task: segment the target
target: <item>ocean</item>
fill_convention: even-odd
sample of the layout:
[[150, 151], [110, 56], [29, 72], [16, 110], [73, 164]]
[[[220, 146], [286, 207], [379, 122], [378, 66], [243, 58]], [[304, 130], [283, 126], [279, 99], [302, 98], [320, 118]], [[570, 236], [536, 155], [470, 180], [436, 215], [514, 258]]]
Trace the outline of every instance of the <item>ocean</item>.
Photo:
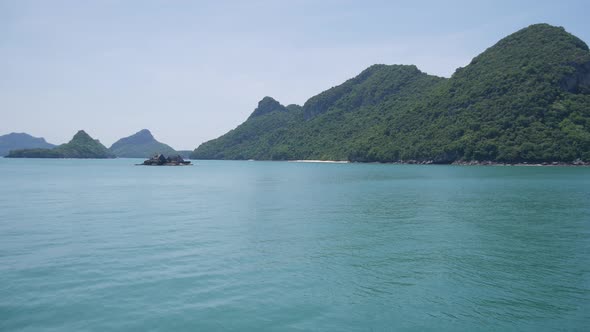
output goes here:
[[584, 330], [590, 326], [590, 167], [533, 167], [349, 164], [229, 161], [193, 161], [194, 167], [155, 167], [133, 166], [141, 160], [128, 159], [100, 160], [0, 159], [0, 331], [492, 331]]

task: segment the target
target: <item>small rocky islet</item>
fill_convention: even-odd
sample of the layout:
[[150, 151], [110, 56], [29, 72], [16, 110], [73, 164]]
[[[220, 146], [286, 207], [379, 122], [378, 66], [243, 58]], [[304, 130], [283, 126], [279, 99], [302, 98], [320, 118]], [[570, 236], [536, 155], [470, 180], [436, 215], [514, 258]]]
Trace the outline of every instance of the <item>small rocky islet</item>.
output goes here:
[[180, 155], [172, 156], [167, 157], [162, 154], [157, 154], [151, 158], [146, 160], [142, 163], [136, 165], [141, 166], [186, 166], [191, 165], [191, 161], [185, 161]]

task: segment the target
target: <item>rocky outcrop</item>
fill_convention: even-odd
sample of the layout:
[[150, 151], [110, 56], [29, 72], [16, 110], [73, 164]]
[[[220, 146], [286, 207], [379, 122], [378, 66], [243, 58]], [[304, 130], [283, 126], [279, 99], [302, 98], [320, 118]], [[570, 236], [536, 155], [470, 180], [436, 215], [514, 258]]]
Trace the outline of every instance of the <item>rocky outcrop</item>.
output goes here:
[[181, 166], [190, 165], [191, 163], [190, 161], [186, 161], [179, 155], [166, 157], [162, 154], [158, 154], [138, 165], [155, 166]]
[[262, 99], [258, 104], [258, 106], [250, 116], [249, 118], [253, 118], [268, 114], [274, 112], [286, 112], [289, 110], [284, 106], [279, 103], [279, 102], [272, 98], [267, 96]]
[[573, 72], [565, 77], [560, 81], [560, 85], [562, 89], [572, 93], [590, 93], [590, 61], [585, 63], [570, 63], [571, 67], [573, 67]]

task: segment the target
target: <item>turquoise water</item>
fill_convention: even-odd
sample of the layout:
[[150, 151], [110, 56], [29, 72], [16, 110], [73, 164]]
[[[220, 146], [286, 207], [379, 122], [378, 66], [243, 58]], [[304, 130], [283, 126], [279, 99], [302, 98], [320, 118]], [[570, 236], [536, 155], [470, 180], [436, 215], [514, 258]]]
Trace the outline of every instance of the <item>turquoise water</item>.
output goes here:
[[405, 330], [467, 331], [480, 330], [583, 330], [590, 325], [590, 168], [532, 167], [475, 167], [356, 164], [308, 164], [277, 162], [196, 161], [193, 167], [134, 167], [135, 160], [0, 160], [0, 331], [226, 331], [372, 331]]

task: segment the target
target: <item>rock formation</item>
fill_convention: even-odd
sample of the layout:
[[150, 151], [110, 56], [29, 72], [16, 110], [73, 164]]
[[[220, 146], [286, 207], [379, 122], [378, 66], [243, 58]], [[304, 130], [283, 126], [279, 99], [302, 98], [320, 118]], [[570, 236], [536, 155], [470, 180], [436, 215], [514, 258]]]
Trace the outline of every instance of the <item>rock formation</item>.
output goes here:
[[181, 166], [190, 165], [191, 163], [190, 161], [186, 161], [179, 155], [166, 157], [162, 154], [158, 154], [138, 165], [155, 166]]

